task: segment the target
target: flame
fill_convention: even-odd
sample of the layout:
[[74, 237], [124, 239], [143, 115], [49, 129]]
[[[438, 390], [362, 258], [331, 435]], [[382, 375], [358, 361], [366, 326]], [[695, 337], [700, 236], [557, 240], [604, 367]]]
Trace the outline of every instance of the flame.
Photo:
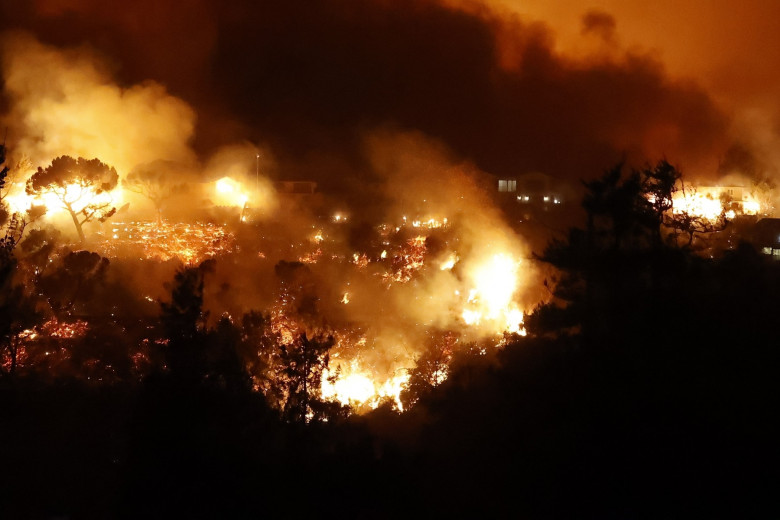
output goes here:
[[[334, 371], [325, 370], [321, 390], [323, 398], [337, 401], [344, 405], [350, 405], [356, 408], [365, 408], [374, 409], [386, 400], [390, 400], [398, 410], [403, 411], [403, 406], [399, 396], [411, 378], [408, 372], [404, 370], [378, 383], [376, 377], [368, 370], [361, 366], [357, 359], [351, 362], [338, 365]], [[336, 374], [336, 381], [331, 381]]]
[[743, 210], [744, 214], [749, 215], [755, 215], [761, 212], [762, 208], [761, 209], [761, 204], [757, 201], [752, 199], [748, 199], [743, 201]]
[[758, 215], [762, 210], [762, 206], [755, 198], [753, 193], [742, 190], [742, 197], [731, 201], [735, 209], [726, 209], [721, 195], [728, 194], [730, 188], [714, 187], [702, 187], [698, 190], [678, 191], [672, 199], [672, 214], [686, 213], [712, 221], [716, 221], [724, 215], [731, 220], [738, 214], [747, 215]]
[[492, 255], [472, 269], [469, 274], [474, 286], [470, 289], [465, 307], [461, 314], [463, 321], [469, 326], [480, 326], [485, 325], [498, 328], [501, 332], [505, 331], [522, 334], [526, 333], [522, 327], [523, 319], [523, 313], [513, 301], [513, 297], [518, 287], [518, 274], [520, 262], [506, 253], [498, 253]]
[[[54, 216], [66, 212], [67, 209], [62, 199], [55, 194], [50, 192], [37, 196], [28, 195], [25, 190], [25, 183], [13, 183], [7, 196], [2, 199], [7, 203], [13, 212], [25, 212], [32, 206], [45, 206], [47, 216]], [[64, 202], [70, 205], [74, 212], [78, 213], [91, 204], [110, 204], [119, 205], [124, 201], [124, 190], [119, 186], [108, 192], [97, 193], [93, 187], [86, 187], [74, 182], [65, 186], [63, 193]]]
[[717, 220], [724, 212], [724, 208], [722, 203], [719, 199], [715, 199], [710, 196], [706, 196], [698, 193], [681, 194], [673, 199], [672, 213], [677, 214], [684, 213], [688, 213], [692, 215], [705, 218], [709, 220]]
[[244, 207], [249, 199], [242, 184], [229, 177], [223, 177], [215, 182], [215, 189], [216, 193], [215, 204], [219, 206], [238, 207]]
[[[388, 301], [400, 300], [412, 307], [398, 318], [400, 327], [413, 327], [413, 332], [381, 330], [360, 321], [334, 330], [327, 330], [332, 325], [313, 324], [296, 314], [293, 295], [283, 292], [270, 311], [270, 328], [280, 345], [291, 345], [304, 332], [324, 333], [338, 340], [329, 351], [330, 367], [324, 375], [320, 390], [322, 397], [351, 406], [358, 414], [390, 401], [396, 409], [403, 410], [400, 395], [407, 385], [420, 350], [413, 344], [426, 334], [433, 338], [431, 327], [451, 328], [452, 340], [437, 366], [427, 377], [432, 384], [439, 384], [448, 377], [448, 365], [461, 337], [468, 336], [469, 340], [486, 339], [489, 344], [500, 346], [495, 336], [505, 332], [524, 334], [523, 313], [514, 300], [519, 288], [521, 263], [510, 240], [493, 235], [471, 247], [457, 238], [449, 242], [450, 232], [438, 231], [449, 224], [446, 218], [408, 220], [399, 227], [389, 222], [378, 227], [381, 252], [352, 251], [345, 253], [331, 231], [340, 224], [323, 222], [302, 231], [292, 256], [305, 263], [332, 262], [350, 270], [361, 283], [345, 283], [331, 300], [349, 306], [349, 314], [362, 311], [365, 287], [376, 286], [388, 290]], [[112, 222], [96, 235], [95, 250], [107, 257], [132, 256], [142, 259], [179, 259], [188, 264], [235, 251], [235, 236], [223, 226], [200, 223]], [[213, 184], [215, 193], [226, 198], [241, 196], [241, 185], [225, 176]], [[431, 258], [428, 238], [441, 236], [448, 249], [446, 255]], [[436, 308], [431, 319], [423, 318], [424, 308]], [[252, 252], [261, 259], [263, 252]]]
[[35, 198], [28, 196], [25, 192], [25, 183], [15, 183], [8, 186], [8, 193], [3, 198], [3, 202], [7, 203], [12, 212], [25, 212], [32, 204]]
[[440, 265], [440, 270], [444, 271], [445, 270], [450, 270], [454, 267], [458, 260], [458, 256], [454, 253], [451, 253]]

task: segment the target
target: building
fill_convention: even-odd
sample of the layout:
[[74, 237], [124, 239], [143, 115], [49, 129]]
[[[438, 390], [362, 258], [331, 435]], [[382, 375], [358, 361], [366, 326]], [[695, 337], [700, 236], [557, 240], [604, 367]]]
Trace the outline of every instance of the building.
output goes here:
[[500, 178], [497, 182], [497, 190], [500, 197], [512, 199], [520, 205], [533, 206], [537, 208], [548, 209], [573, 200], [575, 196], [568, 184], [552, 176], [537, 171], [512, 177]]

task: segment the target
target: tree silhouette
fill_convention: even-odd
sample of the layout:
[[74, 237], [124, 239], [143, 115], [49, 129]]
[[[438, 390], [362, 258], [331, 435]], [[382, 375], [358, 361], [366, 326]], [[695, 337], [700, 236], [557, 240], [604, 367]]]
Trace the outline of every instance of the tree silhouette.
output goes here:
[[162, 224], [162, 212], [166, 204], [172, 197], [187, 192], [188, 185], [183, 179], [182, 167], [170, 161], [157, 161], [138, 166], [127, 175], [123, 182], [124, 186], [129, 190], [142, 195], [152, 202], [155, 208], [158, 224]]
[[62, 264], [57, 266], [53, 271], [41, 275], [37, 285], [42, 295], [45, 295], [54, 313], [63, 317], [71, 314], [75, 311], [88, 309], [93, 302], [93, 296], [100, 285], [105, 283], [109, 260], [96, 253], [82, 250], [68, 253], [62, 258]]
[[656, 248], [660, 247], [663, 241], [664, 225], [671, 209], [674, 196], [681, 188], [681, 173], [664, 159], [656, 164], [624, 174], [624, 165], [619, 163], [610, 169], [599, 179], [584, 183], [586, 191], [582, 204], [587, 213], [587, 242], [589, 248], [609, 247], [613, 250]]
[[609, 322], [599, 317], [606, 316], [618, 318], [641, 299], [642, 294], [662, 297], [655, 293], [667, 287], [670, 273], [679, 274], [667, 264], [681, 261], [676, 243], [667, 243], [666, 236], [685, 230], [690, 233], [703, 232], [708, 230], [686, 228], [685, 214], [675, 215], [672, 211], [673, 196], [683, 187], [680, 171], [663, 159], [654, 165], [624, 173], [622, 163], [610, 169], [599, 179], [585, 183], [586, 191], [582, 204], [587, 214], [587, 229], [571, 228], [567, 240], [553, 240], [539, 258], [560, 269], [561, 277], [555, 288], [553, 301], [538, 308], [528, 320], [529, 327], [539, 334], [552, 331], [574, 331], [580, 326], [594, 333], [611, 334], [622, 327], [622, 321]]
[[0, 239], [0, 372], [14, 373], [17, 367], [21, 332], [34, 326], [40, 317], [36, 310], [34, 301], [27, 293], [23, 285], [14, 281], [18, 265], [14, 250], [22, 239], [27, 224], [39, 216], [40, 212], [34, 206], [24, 215], [9, 212], [3, 199], [6, 192], [9, 167], [5, 164], [6, 154], [5, 146], [0, 145], [0, 228], [2, 232]]
[[[664, 218], [664, 226], [670, 230], [673, 237], [678, 242], [682, 236], [684, 246], [690, 248], [694, 247], [696, 238], [705, 235], [710, 235], [717, 232], [725, 230], [729, 223], [726, 213], [726, 207], [729, 201], [722, 199], [723, 205], [720, 213], [714, 217], [691, 211], [687, 209], [667, 213]], [[683, 192], [689, 195], [695, 194], [694, 189], [687, 189], [683, 188]]]
[[36, 326], [40, 321], [41, 316], [36, 308], [35, 299], [29, 296], [23, 286], [18, 284], [12, 286], [10, 282], [0, 286], [0, 374], [14, 374], [20, 362], [20, 352], [22, 348], [22, 333]]
[[280, 345], [279, 349], [277, 370], [275, 372], [277, 391], [283, 398], [282, 415], [285, 420], [296, 423], [306, 423], [312, 421], [319, 421], [330, 416], [334, 408], [341, 408], [338, 404], [327, 403], [321, 399], [321, 389], [323, 373], [329, 364], [329, 351], [334, 343], [333, 337], [320, 337], [308, 338], [304, 332], [288, 345]]
[[226, 316], [219, 320], [213, 330], [207, 327], [209, 313], [203, 309], [204, 277], [214, 271], [215, 260], [208, 260], [195, 267], [188, 267], [177, 272], [171, 285], [171, 301], [161, 303], [161, 320], [163, 327], [163, 355], [166, 365], [174, 379], [189, 384], [207, 384], [235, 392], [249, 389], [250, 378], [239, 354], [241, 331]]
[[275, 397], [274, 390], [272, 383], [274, 364], [280, 339], [280, 335], [272, 330], [270, 316], [256, 311], [251, 311], [242, 316], [240, 331], [240, 338], [238, 346], [239, 355], [251, 378], [254, 388], [262, 393], [268, 398]]
[[16, 246], [21, 241], [26, 225], [35, 220], [43, 214], [42, 208], [34, 205], [24, 214], [10, 213], [4, 201], [8, 191], [8, 179], [10, 168], [5, 164], [6, 156], [6, 149], [4, 145], [0, 145], [0, 228], [4, 234], [0, 239], [0, 277], [6, 272], [12, 263], [12, 253]]
[[186, 380], [200, 379], [205, 371], [204, 353], [206, 346], [206, 326], [208, 314], [203, 308], [204, 276], [214, 270], [214, 260], [208, 260], [196, 267], [188, 267], [177, 272], [171, 287], [171, 302], [161, 302], [161, 320], [165, 337], [168, 343], [165, 349], [165, 357], [166, 363], [172, 374]]
[[115, 169], [96, 159], [89, 160], [82, 158], [74, 159], [68, 156], [62, 156], [53, 160], [50, 166], [44, 169], [39, 167], [27, 182], [26, 191], [29, 195], [38, 196], [50, 194], [55, 196], [63, 209], [68, 210], [81, 242], [85, 241], [83, 224], [95, 220], [102, 222], [111, 217], [116, 211], [110, 199], [103, 196], [115, 188], [118, 182], [118, 175]]

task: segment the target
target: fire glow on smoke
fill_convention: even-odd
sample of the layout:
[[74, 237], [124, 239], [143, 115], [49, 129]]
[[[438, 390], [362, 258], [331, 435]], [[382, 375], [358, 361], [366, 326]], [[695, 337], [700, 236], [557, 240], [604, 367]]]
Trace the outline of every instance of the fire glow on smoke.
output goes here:
[[[427, 240], [433, 235], [449, 232], [452, 221], [441, 216], [402, 217], [398, 222], [381, 224], [375, 228], [377, 239], [386, 244], [379, 255], [358, 250], [345, 255], [330, 237], [326, 226], [343, 226], [348, 221], [344, 214], [338, 213], [315, 229], [309, 238], [300, 242], [309, 249], [300, 250], [298, 260], [315, 268], [333, 265], [341, 270], [372, 279], [375, 289], [419, 301], [424, 292], [425, 305], [446, 309], [446, 315], [428, 319], [419, 325], [423, 330], [437, 322], [439, 327], [461, 329], [473, 339], [494, 337], [497, 346], [504, 332], [523, 334], [523, 313], [514, 299], [521, 288], [521, 261], [500, 241], [486, 242], [484, 254], [462, 254], [457, 251], [459, 239], [455, 239], [443, 256], [431, 257]], [[339, 339], [330, 351], [331, 362], [323, 377], [321, 395], [361, 410], [373, 408], [389, 400], [398, 410], [403, 408], [400, 397], [410, 378], [410, 372], [415, 366], [416, 350], [405, 337], [387, 338], [374, 331], [369, 324], [362, 333], [352, 336], [334, 330]], [[176, 258], [185, 265], [196, 265], [206, 259], [223, 257], [237, 252], [236, 236], [229, 226], [203, 222], [159, 222], [139, 220], [123, 221], [114, 218], [90, 231], [87, 246], [105, 257], [165, 262]], [[226, 176], [207, 184], [210, 198], [216, 206], [244, 209], [249, 198], [245, 186]], [[66, 228], [68, 219], [56, 220], [65, 209], [54, 194], [36, 198], [28, 196], [20, 182], [13, 195], [5, 199], [13, 209], [21, 211], [33, 205], [46, 205], [48, 222]], [[308, 328], [306, 323], [296, 321], [283, 303], [272, 309], [272, 327], [282, 343], [289, 345]], [[65, 187], [65, 198], [77, 211], [80, 204], [106, 202], [116, 205], [125, 199], [121, 185], [109, 193], [97, 194], [78, 185]], [[338, 304], [348, 308], [366, 300], [368, 288], [346, 284], [338, 297]], [[407, 352], [388, 365], [370, 354], [385, 349]], [[432, 382], [437, 385], [447, 378], [446, 370], [438, 370]], [[253, 255], [260, 262], [266, 257], [262, 250]], [[258, 233], [263, 233], [263, 226], [249, 226]]]

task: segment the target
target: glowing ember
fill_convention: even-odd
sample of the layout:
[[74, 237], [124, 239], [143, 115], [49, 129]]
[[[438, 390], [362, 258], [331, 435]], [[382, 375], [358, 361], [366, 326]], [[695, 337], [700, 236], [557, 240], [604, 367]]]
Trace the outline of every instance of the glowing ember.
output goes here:
[[313, 264], [318, 262], [323, 253], [322, 249], [319, 248], [314, 251], [301, 256], [298, 260], [302, 263], [309, 264]]
[[[81, 320], [77, 320], [74, 322], [60, 322], [55, 318], [52, 319], [43, 324], [41, 328], [41, 334], [54, 338], [69, 339], [85, 336], [88, 327], [88, 323]], [[31, 335], [31, 339], [33, 339], [35, 335]]]
[[177, 224], [146, 222], [137, 222], [121, 223], [113, 223], [110, 237], [95, 243], [95, 249], [106, 257], [136, 257], [164, 261], [176, 258], [187, 264], [196, 264], [205, 259], [229, 252], [234, 248], [235, 237], [223, 227], [205, 223]]
[[390, 282], [404, 283], [410, 281], [414, 274], [422, 268], [424, 264], [425, 255], [427, 250], [426, 243], [426, 237], [422, 236], [418, 236], [408, 240], [404, 248], [392, 257], [392, 271], [382, 274], [385, 281]]
[[367, 255], [365, 254], [360, 254], [356, 253], [354, 254], [353, 255], [353, 260], [355, 264], [358, 268], [364, 268], [368, 265], [370, 261]]
[[[447, 218], [440, 219], [434, 218], [427, 218], [429, 219], [412, 220], [412, 227], [417, 228], [438, 229], [447, 226], [448, 222]], [[406, 223], [406, 217], [403, 217], [404, 223]]]

